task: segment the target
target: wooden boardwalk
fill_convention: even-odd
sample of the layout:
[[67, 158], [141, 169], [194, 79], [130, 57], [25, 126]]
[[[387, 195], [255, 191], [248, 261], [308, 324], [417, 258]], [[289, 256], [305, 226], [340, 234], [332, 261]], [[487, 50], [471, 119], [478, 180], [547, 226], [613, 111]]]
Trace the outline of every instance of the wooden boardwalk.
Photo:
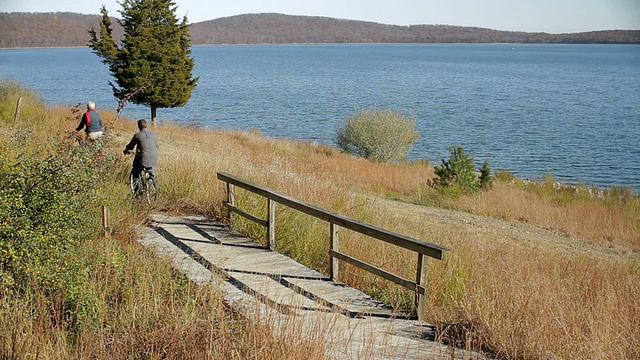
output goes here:
[[325, 339], [327, 346], [327, 357], [333, 359], [479, 359], [484, 357], [435, 342], [433, 328], [427, 324], [420, 323], [357, 290], [340, 283], [331, 281], [329, 277], [306, 267], [281, 254], [273, 251], [217, 222], [198, 217], [174, 217], [163, 215], [154, 215], [153, 220], [145, 230], [144, 235], [139, 241], [145, 246], [153, 248], [160, 254], [171, 258], [175, 267], [184, 273], [193, 281], [199, 284], [218, 282], [222, 289], [226, 302], [237, 310], [249, 316], [257, 316], [274, 326], [295, 327], [302, 335]]

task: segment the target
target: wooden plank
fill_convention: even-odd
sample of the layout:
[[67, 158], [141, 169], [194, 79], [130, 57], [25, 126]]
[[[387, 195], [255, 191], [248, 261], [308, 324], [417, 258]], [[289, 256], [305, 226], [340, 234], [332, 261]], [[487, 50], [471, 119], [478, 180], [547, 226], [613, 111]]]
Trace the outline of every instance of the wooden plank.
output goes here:
[[326, 281], [322, 281], [293, 277], [289, 278], [285, 277], [285, 281], [298, 289], [298, 291], [313, 295], [315, 300], [330, 307], [335, 311], [347, 311], [353, 313], [382, 315], [390, 318], [400, 313], [396, 309], [377, 300], [353, 288], [346, 286], [337, 286], [333, 283]]
[[425, 294], [426, 290], [423, 286], [419, 286], [414, 282], [398, 276], [394, 274], [390, 273], [385, 270], [361, 261], [345, 254], [330, 250], [330, 255], [341, 260], [385, 279], [391, 281], [408, 289], [413, 291], [417, 291], [418, 293]]
[[446, 247], [424, 241], [400, 234], [344, 216], [340, 214], [326, 210], [316, 206], [296, 199], [243, 179], [222, 172], [217, 174], [218, 179], [250, 191], [262, 196], [266, 197], [291, 208], [326, 221], [398, 246], [441, 260], [443, 259], [443, 253], [452, 249]]
[[235, 213], [242, 216], [247, 219], [265, 227], [269, 226], [268, 225], [268, 221], [255, 216], [233, 206], [227, 202], [224, 202], [223, 205], [226, 208], [231, 212]]

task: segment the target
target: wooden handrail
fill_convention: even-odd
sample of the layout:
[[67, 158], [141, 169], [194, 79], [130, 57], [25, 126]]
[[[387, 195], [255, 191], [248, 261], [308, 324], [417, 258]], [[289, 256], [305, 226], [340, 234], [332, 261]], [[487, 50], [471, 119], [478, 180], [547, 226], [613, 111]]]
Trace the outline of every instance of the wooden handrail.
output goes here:
[[[339, 278], [337, 260], [343, 261], [407, 288], [416, 292], [416, 308], [420, 310], [426, 290], [423, 285], [426, 281], [425, 262], [424, 255], [437, 259], [442, 260], [445, 252], [452, 249], [400, 234], [335, 213], [321, 208], [227, 173], [219, 172], [216, 177], [227, 184], [227, 199], [223, 204], [229, 211], [229, 216], [233, 213], [240, 215], [267, 228], [268, 248], [275, 249], [275, 202], [325, 221], [331, 224], [330, 264], [331, 270], [331, 279]], [[340, 252], [338, 248], [338, 230], [339, 226], [394, 245], [416, 252], [418, 256], [418, 267], [415, 281], [408, 280]], [[235, 202], [234, 186], [242, 188], [268, 199], [268, 219], [262, 219], [246, 212], [236, 207]], [[418, 318], [422, 318], [421, 311], [418, 311]]]

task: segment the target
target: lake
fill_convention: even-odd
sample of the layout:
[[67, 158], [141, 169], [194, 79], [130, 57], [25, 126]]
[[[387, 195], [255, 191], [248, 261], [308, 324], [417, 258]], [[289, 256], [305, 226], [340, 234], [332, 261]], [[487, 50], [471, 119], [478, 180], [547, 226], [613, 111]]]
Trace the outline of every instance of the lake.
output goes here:
[[[327, 45], [193, 46], [195, 62], [194, 75], [200, 78], [188, 104], [181, 108], [158, 110], [158, 121], [197, 125], [209, 128], [257, 130], [270, 137], [295, 139], [333, 145], [337, 127], [361, 109], [392, 109], [415, 117], [420, 137], [409, 154], [408, 159], [426, 159], [435, 164], [449, 157], [448, 146], [459, 145], [472, 155], [478, 165], [487, 159], [492, 170], [504, 169], [521, 178], [541, 179], [551, 173], [560, 181], [601, 187], [628, 186], [640, 191], [640, 45], [465, 44], [333, 44]], [[111, 94], [109, 69], [87, 48], [58, 49], [0, 49], [0, 78], [15, 80], [39, 93], [47, 104], [72, 105], [94, 99], [100, 109], [116, 109], [117, 101]], [[129, 104], [121, 115], [136, 118], [149, 118], [149, 108]]]

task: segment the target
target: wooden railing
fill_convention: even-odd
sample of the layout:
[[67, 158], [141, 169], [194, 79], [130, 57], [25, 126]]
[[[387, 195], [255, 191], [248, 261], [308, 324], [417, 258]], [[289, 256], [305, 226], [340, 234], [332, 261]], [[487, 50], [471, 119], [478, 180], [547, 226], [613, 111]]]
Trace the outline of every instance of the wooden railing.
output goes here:
[[[276, 237], [275, 230], [275, 204], [278, 203], [330, 223], [330, 276], [332, 280], [339, 280], [339, 261], [343, 261], [378, 276], [402, 286], [415, 292], [415, 304], [419, 319], [422, 320], [422, 311], [424, 304], [426, 277], [427, 276], [425, 255], [442, 261], [444, 252], [452, 249], [406, 236], [335, 213], [285, 195], [278, 192], [227, 173], [222, 172], [217, 174], [218, 179], [226, 183], [227, 198], [223, 205], [229, 212], [230, 218], [234, 213], [267, 228], [267, 245], [269, 249], [274, 250]], [[340, 227], [345, 228], [417, 253], [417, 268], [415, 280], [406, 279], [339, 251], [339, 236], [338, 231]], [[236, 207], [235, 198], [235, 186], [250, 191], [267, 199], [267, 219], [260, 218]]]

